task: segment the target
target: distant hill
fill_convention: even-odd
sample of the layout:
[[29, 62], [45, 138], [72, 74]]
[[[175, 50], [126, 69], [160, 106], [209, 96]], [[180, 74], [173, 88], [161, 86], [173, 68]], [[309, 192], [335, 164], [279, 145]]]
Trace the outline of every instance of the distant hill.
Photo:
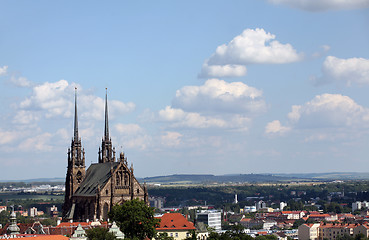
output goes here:
[[36, 178], [38, 179], [33, 179], [17, 180], [0, 180], [0, 182], [16, 182], [33, 183], [38, 182], [45, 183], [63, 182], [63, 183], [65, 182], [65, 178]]
[[152, 183], [165, 184], [182, 184], [217, 183], [258, 183], [296, 181], [324, 181], [347, 180], [369, 180], [369, 173], [345, 172], [333, 172], [331, 173], [313, 173], [277, 174], [241, 174], [219, 175], [212, 175], [182, 174], [171, 175], [141, 178], [140, 182]]
[[328, 180], [369, 180], [369, 173], [367, 172], [332, 172], [328, 173], [308, 173], [288, 174], [274, 174], [272, 175], [284, 177], [303, 178], [309, 179]]
[[141, 182], [152, 183], [170, 184], [189, 183], [193, 184], [202, 183], [233, 183], [248, 182], [252, 183], [269, 182], [278, 182], [287, 181], [296, 178], [294, 177], [275, 176], [268, 174], [242, 174], [222, 175], [216, 176], [218, 175], [213, 175], [179, 174], [174, 175], [149, 177], [139, 179]]
[[[369, 180], [369, 172], [331, 172], [329, 173], [281, 173], [245, 174], [234, 174], [222, 175], [200, 174], [180, 174], [139, 178], [137, 179], [141, 182], [164, 184], [185, 184], [218, 183], [257, 183], [297, 181], [326, 181], [345, 180], [343, 181], [352, 180]], [[15, 180], [0, 180], [0, 182], [13, 182], [36, 183], [64, 183], [65, 178], [36, 178], [38, 179]]]

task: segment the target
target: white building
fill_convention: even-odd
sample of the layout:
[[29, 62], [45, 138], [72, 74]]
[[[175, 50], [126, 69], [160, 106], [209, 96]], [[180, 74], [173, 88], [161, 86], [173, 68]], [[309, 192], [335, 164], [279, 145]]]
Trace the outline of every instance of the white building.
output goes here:
[[361, 202], [357, 201], [357, 202], [352, 203], [352, 212], [354, 212], [356, 210], [362, 210], [360, 209], [364, 208], [368, 209], [369, 207], [369, 202], [365, 201]]
[[30, 208], [28, 212], [28, 216], [33, 217], [37, 216], [38, 214], [38, 212], [36, 207], [31, 207], [33, 208]]
[[203, 222], [203, 223], [208, 225], [208, 227], [212, 228], [216, 231], [220, 231], [221, 229], [221, 213], [220, 211], [212, 210], [201, 210], [196, 213], [196, 218], [197, 222]]
[[245, 213], [256, 212], [257, 211], [256, 206], [246, 206], [245, 205], [244, 210]]
[[279, 208], [282, 212], [283, 210], [287, 205], [288, 204], [284, 202], [280, 202], [280, 207]]

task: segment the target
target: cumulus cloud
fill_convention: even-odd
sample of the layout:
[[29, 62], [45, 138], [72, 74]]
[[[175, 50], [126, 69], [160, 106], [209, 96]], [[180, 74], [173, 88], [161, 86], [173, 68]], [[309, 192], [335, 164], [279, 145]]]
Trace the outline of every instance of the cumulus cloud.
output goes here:
[[34, 84], [26, 78], [24, 77], [17, 77], [13, 76], [10, 78], [10, 82], [16, 86], [19, 87], [30, 87]]
[[[315, 96], [312, 100], [305, 103], [305, 104], [292, 106], [292, 110], [287, 114], [288, 122], [288, 127], [283, 127], [277, 119], [266, 126], [265, 131], [268, 134], [279, 133], [285, 133], [293, 129], [299, 129], [312, 130], [313, 134], [310, 136], [305, 138], [305, 141], [322, 140], [330, 140], [338, 137], [343, 138], [345, 137], [341, 133], [336, 131], [339, 129], [345, 129], [345, 131], [354, 131], [365, 128], [369, 128], [369, 109], [362, 106], [349, 97], [339, 94], [324, 94]], [[315, 131], [319, 128], [319, 132]]]
[[115, 130], [119, 133], [125, 135], [134, 135], [143, 132], [143, 129], [137, 124], [123, 124], [119, 123], [115, 125]]
[[285, 133], [291, 130], [291, 128], [289, 127], [282, 126], [279, 120], [274, 120], [266, 125], [265, 129], [265, 133], [268, 134], [272, 135], [273, 134], [283, 135]]
[[178, 146], [180, 144], [181, 140], [182, 134], [177, 132], [171, 132], [169, 131], [164, 134], [166, 135], [162, 135], [161, 138], [161, 143], [166, 146], [172, 147], [174, 146]]
[[266, 104], [262, 95], [262, 91], [247, 85], [241, 82], [234, 82], [230, 83], [217, 79], [209, 79], [203, 85], [197, 86], [186, 86], [176, 91], [176, 95], [172, 102], [172, 106], [168, 106], [158, 112], [158, 118], [162, 121], [171, 122], [170, 127], [179, 128], [195, 128], [199, 129], [214, 128], [241, 131], [247, 131], [250, 125], [252, 117], [258, 115], [266, 110]]
[[5, 75], [7, 72], [8, 66], [2, 66], [4, 67], [0, 67], [0, 76]]
[[48, 152], [52, 150], [53, 148], [50, 144], [51, 142], [52, 134], [46, 132], [39, 135], [27, 138], [19, 144], [18, 149], [22, 150], [23, 151], [31, 151]]
[[246, 66], [240, 65], [229, 64], [223, 65], [210, 65], [206, 62], [205, 62], [202, 67], [200, 75], [199, 73], [199, 78], [203, 78], [222, 77], [238, 77], [245, 76], [247, 72], [247, 70]]
[[328, 128], [335, 127], [353, 127], [368, 126], [369, 122], [369, 109], [365, 108], [358, 104], [352, 99], [350, 97], [337, 94], [323, 94], [316, 96], [310, 101], [302, 105], [296, 105], [292, 107], [292, 111], [287, 115], [291, 122], [300, 127], [309, 128], [320, 128], [324, 127]]
[[302, 59], [302, 54], [298, 54], [291, 44], [283, 44], [276, 40], [274, 40], [276, 36], [262, 29], [257, 28], [255, 29], [247, 29], [243, 31], [243, 33], [237, 36], [228, 43], [218, 46], [214, 54], [210, 58], [206, 60], [201, 71], [200, 77], [219, 77], [242, 76], [246, 74], [246, 65], [253, 64], [281, 64], [295, 62]]
[[[78, 90], [82, 88], [74, 83], [69, 83], [65, 80], [61, 80], [56, 82], [47, 82], [32, 87], [32, 94], [18, 104], [18, 112], [14, 118], [14, 122], [26, 124], [38, 120], [42, 117], [50, 118], [59, 117], [69, 118], [73, 116], [74, 97], [73, 96], [75, 87], [78, 86]], [[82, 118], [97, 120], [102, 120], [104, 117], [104, 99], [90, 94], [86, 94], [82, 91], [79, 91], [78, 98], [78, 103], [79, 113]], [[128, 103], [124, 103], [120, 101], [113, 100], [109, 102], [109, 116], [113, 118], [117, 115], [131, 111], [135, 108], [135, 104], [130, 102]]]
[[0, 145], [2, 145], [6, 144], [11, 143], [18, 138], [18, 134], [15, 132], [9, 131], [5, 131], [1, 129], [0, 130]]
[[332, 82], [340, 82], [345, 83], [348, 87], [354, 83], [360, 85], [364, 85], [369, 84], [369, 59], [361, 58], [354, 58], [342, 59], [332, 56], [327, 56], [323, 64], [322, 69], [323, 76], [318, 78], [313, 79], [317, 85]]
[[217, 79], [210, 79], [200, 86], [186, 86], [177, 91], [175, 98], [172, 103], [173, 107], [182, 109], [189, 112], [214, 112], [245, 113], [252, 114], [265, 111], [266, 105], [262, 95], [262, 91], [247, 85], [241, 82], [234, 82], [230, 83]]
[[159, 116], [161, 120], [165, 121], [172, 122], [172, 127], [198, 128], [225, 128], [230, 129], [235, 128], [241, 130], [247, 130], [251, 120], [250, 118], [236, 114], [231, 116], [204, 116], [199, 113], [195, 112], [186, 112], [181, 109], [173, 108], [168, 106], [164, 109], [159, 111]]
[[281, 4], [286, 5], [290, 7], [296, 8], [307, 11], [318, 11], [337, 10], [341, 10], [361, 8], [365, 8], [369, 7], [369, 1], [367, 0], [267, 0], [270, 2], [274, 4]]

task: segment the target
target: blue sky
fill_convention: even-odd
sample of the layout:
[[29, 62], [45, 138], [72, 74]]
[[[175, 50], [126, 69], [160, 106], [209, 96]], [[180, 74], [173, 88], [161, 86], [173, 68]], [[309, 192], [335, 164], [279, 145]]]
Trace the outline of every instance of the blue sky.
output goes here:
[[113, 144], [119, 152], [123, 150], [134, 167], [136, 176], [141, 177], [185, 173], [218, 174], [241, 173], [283, 173], [298, 172], [367, 171], [369, 132], [369, 0], [287, 0], [217, 1], [203, 1], [53, 1], [3, 1], [0, 11], [0, 151], [1, 179], [19, 179], [45, 177], [64, 177], [67, 163], [66, 155], [73, 133], [73, 114], [74, 88], [78, 87], [78, 101], [80, 133], [86, 152], [86, 164], [95, 163], [103, 131], [104, 102], [105, 88], [108, 88], [110, 127]]

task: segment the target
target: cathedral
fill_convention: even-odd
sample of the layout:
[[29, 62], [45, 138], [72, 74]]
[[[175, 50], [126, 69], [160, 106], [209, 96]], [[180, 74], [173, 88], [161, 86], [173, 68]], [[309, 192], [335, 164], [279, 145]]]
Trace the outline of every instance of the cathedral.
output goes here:
[[127, 163], [127, 159], [122, 152], [116, 161], [115, 149], [112, 145], [111, 139], [109, 135], [107, 93], [105, 99], [105, 123], [104, 134], [101, 145], [98, 152], [98, 163], [91, 164], [87, 171], [85, 165], [85, 152], [82, 146], [78, 131], [77, 102], [77, 94], [75, 94], [74, 136], [71, 143], [71, 147], [68, 150], [68, 163], [65, 186], [65, 199], [63, 207], [63, 220], [83, 221], [90, 220], [106, 220], [108, 217], [108, 213], [112, 207], [117, 204], [121, 204], [125, 201], [138, 198], [148, 204], [148, 196], [146, 186], [141, 186], [133, 174], [133, 165], [129, 168]]

